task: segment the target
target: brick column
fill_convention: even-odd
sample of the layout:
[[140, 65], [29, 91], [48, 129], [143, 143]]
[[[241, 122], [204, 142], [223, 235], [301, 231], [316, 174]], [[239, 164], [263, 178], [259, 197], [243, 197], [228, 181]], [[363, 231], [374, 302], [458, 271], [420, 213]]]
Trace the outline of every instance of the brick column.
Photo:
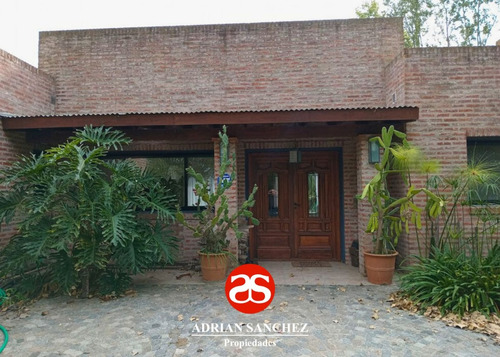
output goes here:
[[[225, 194], [228, 198], [229, 212], [229, 216], [238, 210], [238, 196], [237, 192], [238, 184], [238, 179], [237, 174], [230, 188], [226, 190]], [[214, 146], [214, 164], [215, 182], [217, 183], [219, 179], [219, 175], [224, 175], [224, 173], [220, 173], [220, 138], [213, 138]], [[229, 247], [230, 252], [236, 255], [236, 258], [238, 258], [238, 242], [234, 230], [228, 231]], [[237, 144], [238, 142], [236, 138], [229, 138], [229, 146], [228, 153], [230, 158], [236, 158], [237, 150]], [[234, 167], [229, 167], [227, 172], [229, 175], [233, 171], [237, 173], [236, 160], [234, 160]]]
[[[376, 171], [372, 164], [368, 164], [368, 140], [372, 135], [358, 135], [356, 139], [357, 181], [357, 194], [361, 194], [365, 186], [372, 178], [375, 175]], [[368, 202], [357, 200], [358, 227], [359, 253], [359, 271], [366, 276], [365, 269], [363, 251], [369, 251], [373, 250], [372, 235], [365, 232], [369, 217], [371, 213], [371, 208]]]

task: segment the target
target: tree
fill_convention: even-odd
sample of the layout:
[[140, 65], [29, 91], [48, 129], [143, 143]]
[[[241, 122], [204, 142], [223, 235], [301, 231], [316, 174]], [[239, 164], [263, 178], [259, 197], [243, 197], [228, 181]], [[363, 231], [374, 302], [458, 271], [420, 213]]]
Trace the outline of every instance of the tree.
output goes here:
[[423, 47], [423, 38], [427, 32], [427, 23], [432, 13], [432, 0], [384, 0], [384, 4], [387, 9], [386, 15], [392, 17], [403, 17], [404, 25], [405, 47]]
[[361, 7], [356, 9], [355, 11], [357, 16], [362, 19], [367, 18], [378, 18], [382, 17], [382, 16], [378, 2], [375, 0], [371, 0], [370, 2], [366, 2], [361, 5]]
[[461, 38], [460, 45], [465, 46], [470, 46], [474, 45], [479, 46], [485, 46], [488, 39], [491, 33], [491, 31], [497, 20], [497, 17], [492, 9], [500, 9], [500, 0], [457, 0], [452, 3], [451, 10], [452, 21], [456, 24], [456, 28]]
[[452, 42], [456, 42], [456, 24], [455, 24], [453, 12], [455, 4], [455, 0], [437, 0], [433, 8], [435, 22], [441, 34], [441, 36], [445, 38], [440, 41], [441, 44], [444, 41], [447, 47], [450, 47]]
[[[453, 45], [468, 46], [485, 46], [497, 19], [497, 14], [500, 9], [500, 0], [384, 0], [384, 10], [380, 8], [379, 4], [376, 0], [372, 0], [363, 4], [360, 9], [356, 9], [356, 15], [360, 18], [387, 17], [402, 17], [404, 21], [404, 31], [405, 47], [421, 47], [425, 45], [439, 45], [444, 44], [449, 47]], [[432, 19], [438, 28], [439, 36], [430, 39], [427, 35]]]
[[173, 220], [174, 200], [167, 187], [161, 184], [158, 177], [147, 171], [143, 171], [131, 160], [108, 161], [106, 156], [110, 149], [118, 149], [131, 142], [122, 132], [110, 129], [85, 127], [63, 144], [36, 155], [25, 156], [0, 173], [0, 184], [10, 189], [0, 193], [0, 222], [18, 221], [18, 232], [0, 253], [0, 278], [6, 278], [14, 282], [14, 290], [26, 296], [37, 296], [42, 291], [68, 292], [81, 290], [84, 297], [95, 290], [103, 294], [118, 293], [129, 287], [130, 275], [149, 269], [162, 261], [172, 264], [177, 247], [176, 239], [169, 234], [168, 223]]

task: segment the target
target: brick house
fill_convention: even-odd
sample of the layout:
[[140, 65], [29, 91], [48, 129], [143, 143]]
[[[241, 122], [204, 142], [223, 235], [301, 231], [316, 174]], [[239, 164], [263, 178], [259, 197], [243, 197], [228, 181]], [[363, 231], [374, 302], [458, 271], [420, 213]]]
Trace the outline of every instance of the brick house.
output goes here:
[[[255, 213], [262, 223], [257, 227], [248, 227], [248, 237], [238, 242], [232, 237], [232, 247], [244, 259], [324, 259], [350, 262], [349, 249], [353, 240], [360, 239], [362, 248], [371, 246], [371, 239], [363, 232], [370, 207], [356, 201], [355, 196], [373, 175], [373, 168], [368, 159], [368, 139], [390, 123], [407, 133], [411, 141], [442, 162], [445, 170], [450, 171], [467, 162], [467, 146], [477, 142], [488, 142], [500, 161], [500, 47], [436, 48], [404, 49], [402, 19], [379, 19], [345, 20], [62, 31], [40, 33], [39, 68], [35, 68], [0, 50], [0, 165], [6, 165], [19, 153], [41, 149], [64, 140], [73, 130], [86, 124], [114, 126], [124, 131], [135, 140], [123, 153], [143, 165], [162, 166], [184, 209], [193, 209], [192, 182], [183, 169], [191, 164], [213, 178], [217, 168], [220, 152], [217, 134], [223, 124], [227, 124], [231, 141], [230, 150], [237, 158], [237, 181], [231, 196], [233, 210], [242, 201], [253, 183], [259, 186]], [[179, 228], [177, 233], [181, 240], [180, 262], [196, 259], [197, 241]], [[415, 251], [415, 242], [407, 237], [401, 240], [398, 249], [403, 257]], [[2, 227], [0, 239], [7, 240], [15, 227]]]

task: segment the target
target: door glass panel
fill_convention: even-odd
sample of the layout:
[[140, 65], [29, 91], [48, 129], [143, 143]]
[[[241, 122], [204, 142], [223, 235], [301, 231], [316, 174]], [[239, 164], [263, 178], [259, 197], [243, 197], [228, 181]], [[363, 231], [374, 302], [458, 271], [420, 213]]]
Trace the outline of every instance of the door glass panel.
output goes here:
[[317, 172], [312, 172], [308, 174], [308, 204], [309, 202], [308, 209], [309, 217], [319, 217], [319, 195], [318, 180], [319, 176]]
[[274, 217], [278, 216], [278, 174], [276, 173], [269, 173], [268, 176], [268, 199], [269, 215], [270, 217]]

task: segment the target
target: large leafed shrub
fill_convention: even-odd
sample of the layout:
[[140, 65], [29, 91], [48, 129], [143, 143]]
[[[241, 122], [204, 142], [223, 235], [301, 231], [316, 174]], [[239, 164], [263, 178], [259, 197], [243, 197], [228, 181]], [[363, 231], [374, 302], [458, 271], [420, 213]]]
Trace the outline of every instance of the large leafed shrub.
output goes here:
[[80, 291], [84, 295], [97, 291], [103, 294], [117, 293], [127, 288], [130, 282], [130, 274], [141, 272], [163, 262], [172, 263], [177, 249], [177, 242], [168, 229], [169, 222], [174, 219], [174, 200], [169, 191], [152, 172], [142, 169], [130, 160], [105, 160], [110, 149], [120, 149], [131, 141], [122, 132], [112, 129], [85, 127], [63, 144], [36, 155], [25, 156], [0, 173], [0, 181], [7, 189], [0, 193], [0, 222], [8, 223], [13, 220], [18, 223], [18, 232], [0, 253], [0, 278], [15, 292], [27, 296], [39, 295], [42, 291], [61, 292]]

